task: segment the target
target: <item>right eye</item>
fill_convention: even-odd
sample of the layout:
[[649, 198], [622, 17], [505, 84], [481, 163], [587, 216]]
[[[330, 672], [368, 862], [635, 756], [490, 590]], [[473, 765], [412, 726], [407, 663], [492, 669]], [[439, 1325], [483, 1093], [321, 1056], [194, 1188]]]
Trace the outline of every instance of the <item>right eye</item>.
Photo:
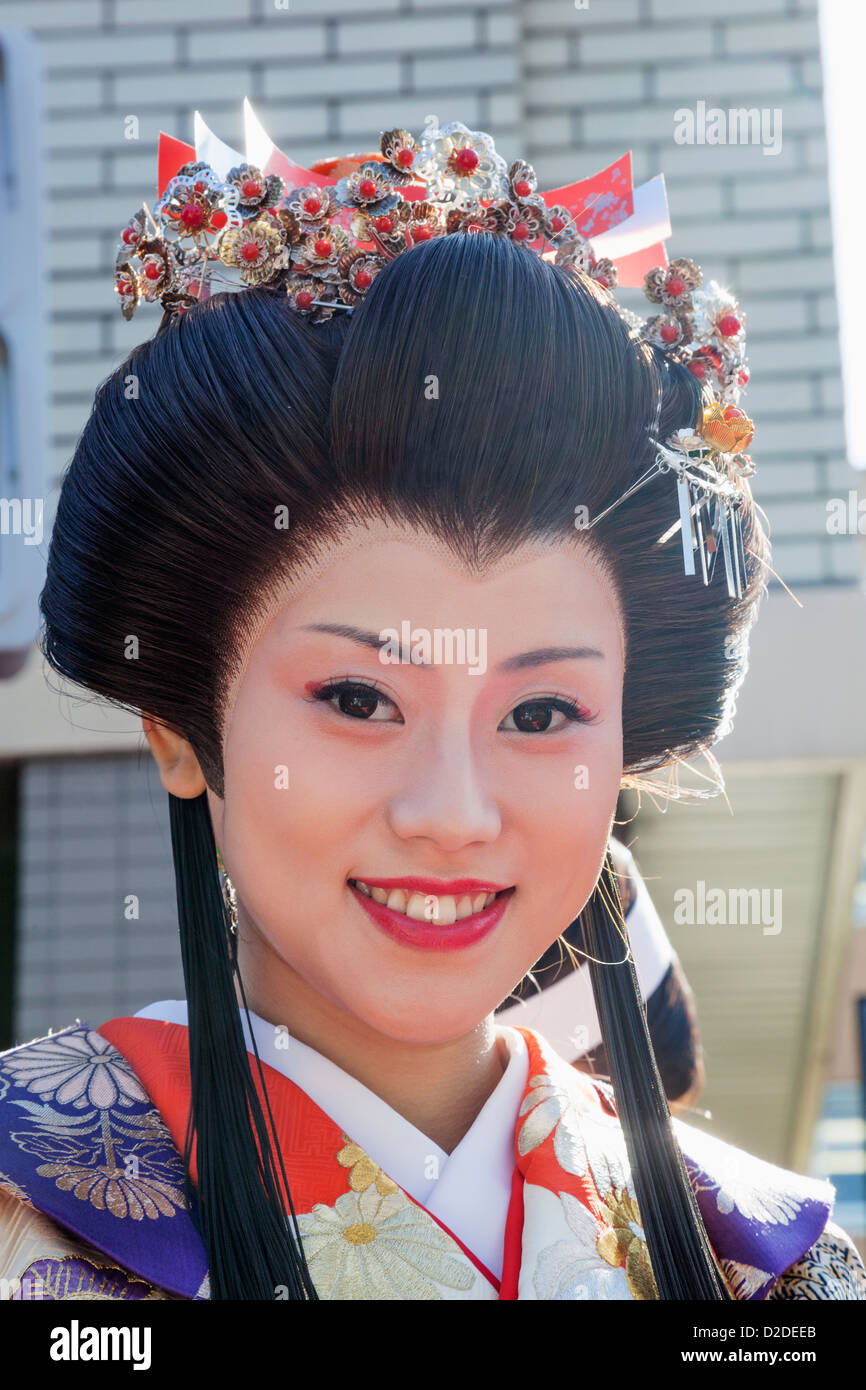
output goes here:
[[391, 699], [373, 685], [347, 680], [327, 682], [316, 688], [313, 694], [313, 699], [328, 703], [348, 717], [367, 722], [403, 722], [399, 720], [376, 718], [376, 712], [380, 706], [397, 710], [396, 706]]

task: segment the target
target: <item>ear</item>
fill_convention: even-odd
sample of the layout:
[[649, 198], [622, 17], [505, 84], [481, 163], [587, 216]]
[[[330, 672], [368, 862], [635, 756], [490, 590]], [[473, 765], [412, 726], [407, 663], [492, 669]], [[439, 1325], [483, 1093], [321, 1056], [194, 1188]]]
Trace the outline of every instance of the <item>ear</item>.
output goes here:
[[192, 745], [181, 735], [161, 724], [156, 723], [148, 714], [142, 714], [142, 727], [158, 767], [162, 784], [167, 791], [178, 797], [186, 799], [194, 798], [206, 790], [206, 782]]

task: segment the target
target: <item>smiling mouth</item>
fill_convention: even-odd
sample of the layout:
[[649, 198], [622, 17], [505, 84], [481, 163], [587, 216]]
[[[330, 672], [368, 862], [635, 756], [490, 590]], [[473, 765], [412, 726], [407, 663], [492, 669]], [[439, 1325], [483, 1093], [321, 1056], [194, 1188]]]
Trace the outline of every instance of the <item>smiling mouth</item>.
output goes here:
[[427, 894], [398, 888], [386, 889], [367, 884], [361, 880], [349, 878], [348, 884], [381, 905], [406, 917], [411, 920], [441, 926], [453, 925], [479, 913], [492, 904], [495, 900], [514, 891], [512, 887], [496, 892], [479, 892], [472, 894], [445, 895]]

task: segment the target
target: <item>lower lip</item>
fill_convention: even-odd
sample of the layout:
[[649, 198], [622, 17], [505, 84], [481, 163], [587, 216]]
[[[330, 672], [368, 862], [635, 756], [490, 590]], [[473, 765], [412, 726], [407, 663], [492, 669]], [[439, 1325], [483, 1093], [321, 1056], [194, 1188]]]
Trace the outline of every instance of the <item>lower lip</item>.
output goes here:
[[379, 903], [349, 883], [350, 891], [376, 925], [390, 937], [401, 944], [431, 951], [455, 951], [471, 946], [490, 934], [502, 918], [514, 892], [513, 887], [502, 893], [487, 907], [449, 926], [440, 926], [428, 921], [416, 921]]

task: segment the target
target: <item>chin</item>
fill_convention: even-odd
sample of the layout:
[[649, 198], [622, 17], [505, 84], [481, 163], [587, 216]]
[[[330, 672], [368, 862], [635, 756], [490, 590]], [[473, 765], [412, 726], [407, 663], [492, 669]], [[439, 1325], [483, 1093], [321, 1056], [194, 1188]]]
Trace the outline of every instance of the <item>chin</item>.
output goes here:
[[362, 1018], [368, 1027], [400, 1044], [420, 1046], [443, 1045], [472, 1033], [496, 1006], [487, 1006], [486, 1001], [480, 1002], [476, 1008], [467, 1007], [457, 1010], [453, 1008], [439, 1010], [432, 1006], [428, 997], [425, 1001], [414, 1001], [403, 1008], [395, 1008], [385, 1013], [379, 1008], [376, 1012]]

